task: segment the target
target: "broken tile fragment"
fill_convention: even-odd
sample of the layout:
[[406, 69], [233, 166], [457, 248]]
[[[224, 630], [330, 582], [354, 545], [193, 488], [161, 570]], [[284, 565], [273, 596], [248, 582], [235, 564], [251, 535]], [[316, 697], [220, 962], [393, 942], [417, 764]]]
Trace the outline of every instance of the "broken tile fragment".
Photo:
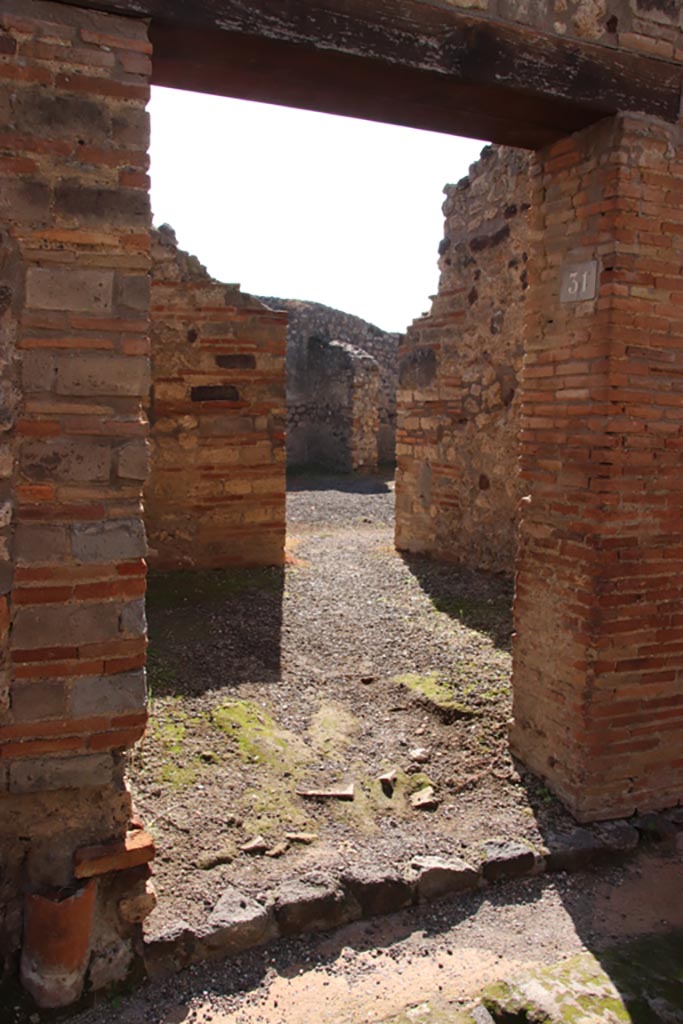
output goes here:
[[421, 810], [436, 810], [441, 802], [435, 793], [434, 787], [428, 786], [419, 790], [410, 796], [410, 801], [413, 808]]

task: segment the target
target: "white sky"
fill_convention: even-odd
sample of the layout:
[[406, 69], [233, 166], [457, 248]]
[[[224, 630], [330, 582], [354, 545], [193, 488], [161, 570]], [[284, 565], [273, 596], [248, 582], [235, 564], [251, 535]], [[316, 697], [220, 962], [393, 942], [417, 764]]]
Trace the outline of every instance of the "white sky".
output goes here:
[[438, 286], [437, 248], [443, 232], [443, 184], [459, 180], [477, 157], [484, 143], [389, 125], [155, 87], [150, 105], [152, 128], [152, 204], [155, 224], [168, 222], [175, 228], [180, 246], [198, 256], [216, 279], [242, 285], [244, 292], [317, 301], [360, 316], [387, 330], [400, 331], [429, 307], [429, 297]]

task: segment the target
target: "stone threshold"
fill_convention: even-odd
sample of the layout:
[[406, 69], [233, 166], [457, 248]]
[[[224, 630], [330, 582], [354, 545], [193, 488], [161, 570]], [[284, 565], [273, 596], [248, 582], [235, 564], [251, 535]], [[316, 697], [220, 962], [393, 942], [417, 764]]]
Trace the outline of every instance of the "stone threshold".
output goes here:
[[649, 813], [622, 820], [577, 827], [569, 832], [551, 835], [540, 849], [526, 842], [491, 839], [480, 844], [481, 861], [475, 866], [459, 858], [415, 857], [402, 870], [388, 871], [370, 868], [350, 868], [339, 876], [315, 870], [297, 879], [283, 882], [263, 903], [230, 886], [224, 891], [205, 922], [194, 928], [180, 919], [144, 942], [143, 959], [148, 978], [155, 979], [173, 974], [188, 966], [236, 955], [278, 939], [331, 930], [351, 922], [384, 915], [486, 887], [496, 883], [549, 873], [572, 872], [622, 863], [646, 845], [657, 844], [683, 850], [683, 806], [664, 813]]

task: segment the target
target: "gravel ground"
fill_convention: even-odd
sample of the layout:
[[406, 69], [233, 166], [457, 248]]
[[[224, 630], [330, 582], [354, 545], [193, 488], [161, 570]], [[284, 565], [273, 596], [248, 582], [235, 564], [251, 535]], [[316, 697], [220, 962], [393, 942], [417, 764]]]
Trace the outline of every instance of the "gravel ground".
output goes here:
[[[149, 603], [150, 635], [151, 723], [148, 735], [134, 754], [129, 774], [138, 810], [157, 839], [156, 884], [160, 904], [147, 925], [151, 936], [179, 918], [196, 925], [204, 919], [228, 882], [257, 897], [310, 869], [338, 870], [350, 864], [397, 868], [418, 854], [479, 857], [479, 843], [489, 838], [518, 838], [540, 843], [547, 830], [569, 820], [545, 789], [511, 762], [506, 746], [506, 724], [510, 714], [509, 653], [511, 586], [506, 578], [400, 556], [393, 548], [393, 482], [384, 478], [296, 478], [288, 494], [289, 562], [286, 570], [169, 574], [152, 579]], [[354, 801], [305, 799], [295, 791], [354, 783]], [[414, 810], [409, 796], [432, 784], [439, 809]], [[398, 772], [395, 791], [387, 797], [377, 777], [390, 769]], [[266, 854], [248, 855], [240, 847], [260, 837]]]

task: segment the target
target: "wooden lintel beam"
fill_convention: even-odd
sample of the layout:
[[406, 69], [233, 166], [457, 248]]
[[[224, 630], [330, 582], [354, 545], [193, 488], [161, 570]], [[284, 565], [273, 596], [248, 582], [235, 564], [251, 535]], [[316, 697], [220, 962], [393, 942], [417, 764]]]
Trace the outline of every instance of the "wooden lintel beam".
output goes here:
[[447, 7], [429, 0], [325, 0], [316, 3], [287, 0], [70, 0], [71, 4], [150, 20], [154, 54], [154, 83], [386, 121], [534, 148], [618, 111], [636, 111], [676, 122], [680, 112], [682, 71], [676, 63], [600, 45], [544, 34], [526, 27]]

